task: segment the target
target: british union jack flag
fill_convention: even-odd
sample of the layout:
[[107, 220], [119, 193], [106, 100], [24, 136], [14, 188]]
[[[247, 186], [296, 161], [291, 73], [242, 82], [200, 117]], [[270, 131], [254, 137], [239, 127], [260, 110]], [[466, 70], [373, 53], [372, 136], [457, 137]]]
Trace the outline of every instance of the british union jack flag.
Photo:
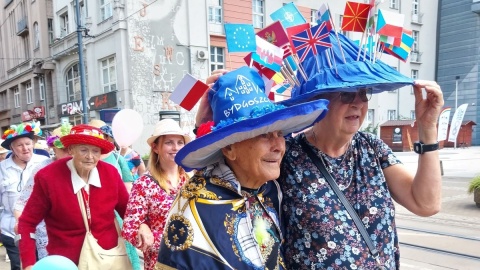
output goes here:
[[291, 36], [291, 38], [294, 48], [300, 59], [300, 62], [302, 62], [307, 58], [311, 57], [318, 54], [323, 51], [332, 46], [330, 40], [328, 32], [325, 21], [321, 24], [307, 29], [295, 35]]

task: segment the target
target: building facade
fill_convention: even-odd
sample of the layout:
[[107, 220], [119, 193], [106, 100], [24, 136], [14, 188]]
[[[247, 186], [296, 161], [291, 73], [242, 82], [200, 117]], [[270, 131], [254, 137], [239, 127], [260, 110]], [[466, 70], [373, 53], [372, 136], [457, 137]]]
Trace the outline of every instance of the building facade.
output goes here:
[[[438, 62], [436, 70], [437, 74], [437, 80], [443, 91], [445, 102], [445, 106], [452, 107], [451, 118], [458, 106], [466, 103], [468, 106], [464, 117], [464, 121], [470, 120], [479, 124], [480, 118], [480, 114], [478, 105], [480, 101], [480, 96], [479, 92], [480, 86], [480, 1], [476, 0], [441, 0], [439, 2], [438, 55]], [[479, 129], [473, 126], [472, 139], [472, 144], [476, 145], [480, 145], [480, 138]]]

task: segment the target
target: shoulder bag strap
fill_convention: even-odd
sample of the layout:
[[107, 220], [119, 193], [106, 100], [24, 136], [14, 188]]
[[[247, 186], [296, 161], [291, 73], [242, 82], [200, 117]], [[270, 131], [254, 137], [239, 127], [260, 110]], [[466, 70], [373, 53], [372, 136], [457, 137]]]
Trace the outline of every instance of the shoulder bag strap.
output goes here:
[[378, 252], [373, 243], [364, 225], [360, 219], [357, 213], [349, 202], [332, 177], [323, 164], [318, 156], [314, 152], [306, 143], [303, 139], [301, 143], [303, 149], [307, 154], [312, 161], [321, 172], [339, 199], [342, 203], [349, 214], [353, 220], [357, 228], [361, 234], [368, 247], [373, 258], [377, 260], [377, 263], [379, 263], [378, 258]]
[[77, 192], [77, 198], [80, 206], [81, 214], [82, 212], [82, 217], [84, 221], [85, 227], [88, 233], [89, 229], [86, 213], [85, 206], [83, 198], [80, 191]]

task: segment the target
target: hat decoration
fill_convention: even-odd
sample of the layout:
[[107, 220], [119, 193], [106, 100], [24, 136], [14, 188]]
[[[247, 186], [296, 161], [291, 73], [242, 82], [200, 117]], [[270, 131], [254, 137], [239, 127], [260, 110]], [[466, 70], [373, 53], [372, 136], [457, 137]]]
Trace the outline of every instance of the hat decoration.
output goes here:
[[72, 127], [73, 126], [69, 123], [63, 123], [60, 128], [55, 129], [53, 133], [60, 133], [58, 134], [54, 134], [50, 136], [47, 137], [46, 141], [48, 146], [51, 147], [55, 147], [59, 149], [61, 149], [65, 148], [60, 139], [62, 137], [69, 134]]
[[202, 168], [218, 161], [222, 158], [221, 148], [232, 144], [253, 138], [259, 135], [279, 130], [285, 135], [305, 129], [323, 118], [327, 110], [328, 101], [322, 99], [288, 107], [274, 103], [265, 95], [265, 85], [263, 79], [257, 71], [245, 66], [220, 76], [208, 94], [209, 102], [213, 112], [213, 120], [202, 125], [197, 129], [198, 137], [180, 149], [175, 158], [176, 162], [187, 170]]
[[113, 144], [104, 138], [102, 131], [98, 128], [84, 124], [80, 124], [82, 125], [77, 125], [71, 128], [69, 134], [64, 136], [60, 138], [61, 143], [66, 147], [77, 144], [81, 144], [92, 145], [101, 148], [101, 153], [104, 154], [111, 152], [114, 148]]
[[23, 137], [28, 137], [32, 139], [33, 139], [34, 134], [33, 130], [32, 123], [21, 123], [17, 125], [11, 125], [9, 129], [8, 129], [3, 133], [2, 138], [4, 140], [1, 144], [1, 146], [9, 150], [10, 150], [10, 144], [16, 139]]
[[33, 121], [32, 124], [32, 130], [34, 133], [34, 135], [41, 137], [43, 135], [43, 131], [40, 128], [41, 123], [37, 121]]

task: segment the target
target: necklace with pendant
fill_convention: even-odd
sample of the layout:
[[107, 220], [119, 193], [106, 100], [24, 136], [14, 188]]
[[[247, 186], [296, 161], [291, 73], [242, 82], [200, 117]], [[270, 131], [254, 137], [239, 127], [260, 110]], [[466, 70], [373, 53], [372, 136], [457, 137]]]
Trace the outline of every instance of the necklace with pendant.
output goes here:
[[[352, 166], [351, 157], [347, 160], [347, 164], [345, 164], [345, 161], [350, 154], [351, 149], [352, 145], [351, 139], [348, 143], [347, 149], [343, 155], [343, 157], [341, 160], [338, 158], [332, 158], [319, 149], [321, 156], [321, 160], [323, 164], [330, 174], [333, 174], [334, 167], [336, 171], [335, 174], [343, 178], [345, 184], [339, 183], [337, 184], [342, 191], [349, 187], [353, 179], [353, 170]], [[314, 130], [312, 129], [313, 138], [314, 140], [314, 144], [317, 145], [316, 135]], [[329, 166], [326, 165], [325, 159], [328, 159]], [[342, 175], [339, 171], [344, 168], [344, 172]], [[348, 169], [345, 168], [344, 164], [348, 165]], [[332, 159], [336, 160], [337, 162], [330, 160]], [[349, 176], [349, 172], [352, 174]], [[339, 159], [341, 161], [338, 163]], [[348, 178], [348, 184], [347, 180]]]

